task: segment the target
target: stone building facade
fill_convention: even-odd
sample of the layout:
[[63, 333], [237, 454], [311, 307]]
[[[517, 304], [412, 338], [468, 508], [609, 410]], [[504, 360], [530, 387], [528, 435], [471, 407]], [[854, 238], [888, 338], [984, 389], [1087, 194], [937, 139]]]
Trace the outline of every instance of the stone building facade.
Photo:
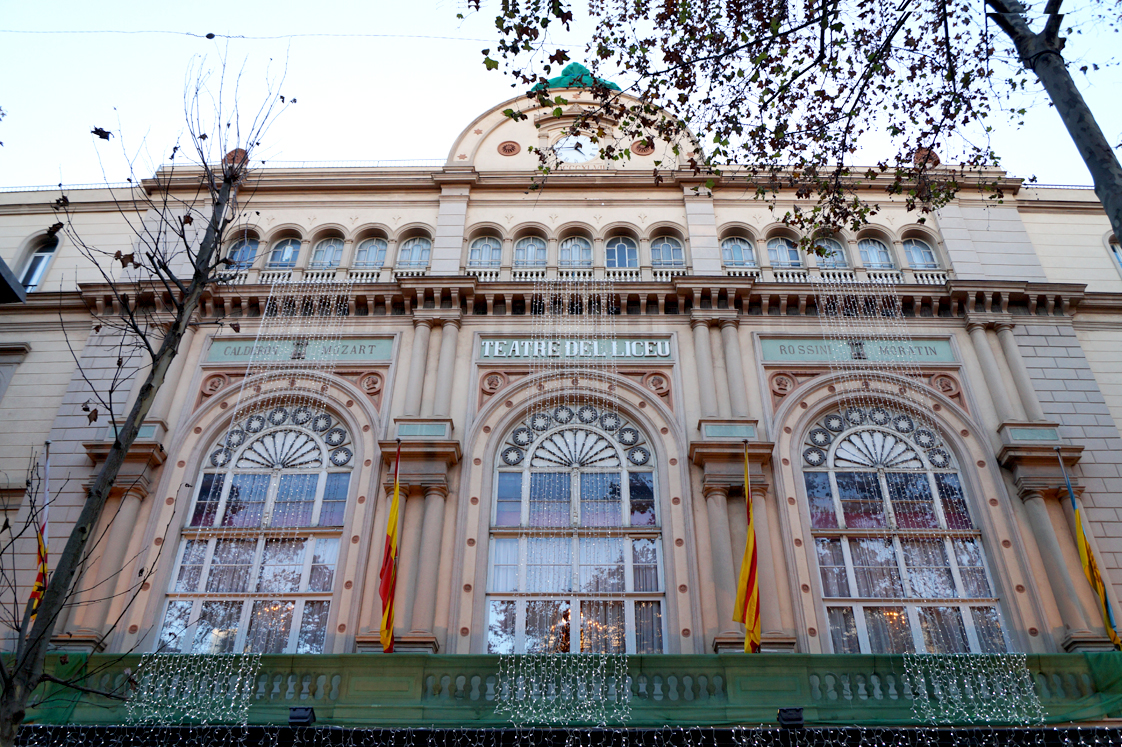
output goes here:
[[[748, 438], [759, 549], [764, 651], [813, 653], [994, 652], [1054, 653], [1111, 647], [1079, 561], [1056, 446], [1068, 466], [1115, 610], [1122, 585], [1122, 265], [1106, 219], [1090, 190], [1033, 187], [999, 174], [1007, 190], [1002, 202], [968, 191], [924, 222], [889, 198], [864, 230], [829, 237], [833, 258], [807, 254], [780, 217], [793, 196], [769, 206], [733, 173], [709, 189], [683, 165], [651, 178], [655, 160], [675, 157], [634, 144], [629, 161], [603, 162], [591, 144], [573, 149], [540, 189], [529, 189], [538, 162], [528, 146], [557, 147], [572, 116], [528, 108], [523, 122], [503, 116], [518, 100], [493, 107], [466, 126], [439, 167], [261, 169], [250, 208], [225, 249], [237, 262], [229, 282], [211, 288], [139, 438], [106, 513], [103, 537], [84, 574], [90, 588], [55, 631], [63, 648], [152, 651], [169, 620], [223, 619], [212, 635], [191, 633], [181, 650], [338, 654], [380, 651], [378, 583], [396, 439], [400, 438], [404, 502], [395, 636], [399, 650], [463, 654], [533, 650], [535, 635], [524, 609], [504, 623], [503, 541], [524, 516], [535, 468], [503, 461], [523, 430], [562, 434], [565, 421], [542, 409], [532, 373], [533, 288], [539, 278], [611, 278], [619, 296], [613, 394], [632, 438], [598, 420], [587, 429], [617, 450], [627, 503], [626, 611], [629, 653], [705, 654], [742, 648], [743, 630], [731, 617], [747, 526], [741, 459]], [[117, 373], [118, 341], [89, 320], [108, 295], [67, 239], [49, 240], [54, 191], [0, 193], [0, 254], [32, 288], [26, 304], [0, 308], [0, 455], [6, 513], [24, 511], [24, 473], [45, 440], [53, 442], [51, 548], [59, 548], [108, 442], [104, 419], [91, 424], [82, 404]], [[893, 435], [913, 460], [896, 475], [873, 455], [865, 473], [887, 475], [874, 489], [853, 484], [860, 462], [840, 462], [843, 447], [898, 422], [891, 388], [883, 390], [883, 412], [840, 412], [830, 351], [816, 308], [813, 279], [832, 275], [892, 284], [901, 300], [911, 340], [906, 349], [884, 353], [907, 361], [934, 402], [937, 433], [917, 436], [904, 424]], [[271, 282], [352, 282], [331, 383], [307, 413], [281, 412], [271, 423], [238, 423], [247, 439], [219, 460]], [[76, 228], [110, 254], [131, 251], [134, 239], [106, 189], [69, 192]], [[930, 523], [907, 525], [896, 517], [894, 479], [923, 483]], [[260, 470], [244, 467], [254, 450], [276, 449], [280, 428], [317, 456]], [[299, 517], [284, 525], [301, 550], [287, 559], [270, 554], [270, 526], [286, 501]], [[281, 600], [284, 637], [266, 643], [252, 628], [257, 609]], [[126, 610], [121, 593], [153, 565], [157, 571]], [[296, 580], [272, 590], [260, 580], [283, 565]], [[584, 599], [578, 582], [561, 597], [576, 610]], [[241, 519], [229, 522], [233, 490], [242, 496]], [[805, 454], [828, 441], [825, 464]], [[630, 460], [632, 443], [644, 446], [643, 465]], [[21, 573], [35, 572], [30, 547]], [[191, 189], [187, 174], [171, 189]]]

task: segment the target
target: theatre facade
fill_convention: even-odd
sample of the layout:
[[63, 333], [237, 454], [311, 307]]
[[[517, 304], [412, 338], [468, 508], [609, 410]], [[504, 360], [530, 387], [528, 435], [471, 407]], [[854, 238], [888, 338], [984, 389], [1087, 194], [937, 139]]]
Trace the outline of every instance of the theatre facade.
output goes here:
[[[911, 706], [893, 684], [899, 654], [1024, 652], [1050, 715], [1081, 703], [1078, 719], [1102, 723], [1117, 713], [1122, 691], [1103, 674], [1100, 652], [1113, 650], [1095, 593], [1084, 574], [1061, 459], [1115, 611], [1122, 586], [1122, 267], [1107, 219], [1090, 189], [1033, 187], [999, 173], [1004, 199], [969, 190], [925, 220], [886, 195], [866, 228], [816, 238], [828, 257], [806, 252], [782, 218], [795, 195], [762, 202], [734, 171], [708, 186], [670, 152], [635, 142], [629, 160], [609, 161], [565, 132], [582, 100], [572, 89], [570, 110], [539, 110], [522, 98], [497, 105], [466, 125], [442, 165], [259, 169], [250, 202], [222, 250], [234, 261], [226, 280], [209, 289], [119, 479], [79, 594], [54, 631], [58, 650], [105, 661], [122, 652], [263, 653], [266, 673], [251, 717], [264, 724], [290, 705], [314, 704], [321, 720], [343, 725], [500, 724], [484, 707], [496, 654], [598, 650], [590, 574], [619, 579], [613, 609], [628, 633], [610, 644], [635, 657], [637, 722], [715, 725], [774, 720], [777, 705], [804, 706], [808, 721], [907, 723]], [[65, 235], [49, 236], [57, 190], [0, 193], [0, 254], [28, 289], [27, 303], [0, 306], [0, 457], [5, 511], [14, 524], [26, 509], [24, 474], [46, 440], [52, 441], [50, 549], [58, 553], [112, 438], [103, 418], [91, 423], [85, 404], [116, 373], [120, 340], [88, 311], [112, 311], [111, 295]], [[906, 337], [839, 340], [825, 334], [816, 289], [830, 277], [893, 287], [906, 323]], [[295, 335], [254, 347], [274, 283], [345, 286], [345, 306], [334, 337], [320, 349]], [[550, 279], [612, 283], [615, 306], [573, 309], [576, 314], [611, 313], [614, 337], [542, 337], [534, 290]], [[266, 357], [333, 361], [323, 386], [305, 404], [246, 415], [249, 364]], [[132, 252], [136, 241], [106, 188], [68, 191], [76, 231], [104, 250]], [[757, 539], [763, 655], [744, 656], [744, 627], [732, 619], [750, 500]], [[403, 492], [393, 656], [381, 653], [379, 579], [396, 463]], [[612, 407], [547, 408], [536, 373], [544, 361], [609, 371], [588, 386]], [[524, 529], [557, 514], [573, 552], [547, 572], [528, 561]], [[841, 397], [837, 361], [877, 372], [873, 406], [855, 408]], [[582, 519], [594, 499], [616, 529], [618, 553], [584, 553], [597, 534]], [[910, 386], [935, 403], [921, 428], [899, 395]], [[92, 694], [65, 718], [112, 723]], [[542, 182], [531, 146], [556, 149], [562, 163]], [[22, 589], [35, 574], [33, 544], [20, 556]], [[180, 197], [193, 191], [195, 174], [180, 172], [169, 188]], [[588, 473], [615, 486], [611, 499], [592, 495]], [[503, 115], [511, 106], [526, 110], [522, 122]]]

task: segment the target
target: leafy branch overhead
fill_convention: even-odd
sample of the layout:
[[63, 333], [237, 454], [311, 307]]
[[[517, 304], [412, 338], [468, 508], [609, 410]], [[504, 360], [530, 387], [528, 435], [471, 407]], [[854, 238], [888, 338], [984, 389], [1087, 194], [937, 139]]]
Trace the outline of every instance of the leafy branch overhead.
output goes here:
[[[1062, 59], [1060, 0], [1029, 12], [1014, 0], [943, 0], [791, 0], [590, 0], [584, 7], [594, 26], [583, 52], [591, 70], [580, 81], [589, 92], [567, 128], [600, 143], [603, 158], [630, 158], [626, 143], [643, 138], [668, 143], [682, 164], [713, 179], [746, 177], [758, 196], [774, 199], [780, 189], [793, 189], [798, 196], [783, 219], [808, 233], [860, 227], [878, 208], [876, 200], [889, 196], [924, 214], [941, 207], [970, 182], [1000, 199], [999, 158], [990, 145], [990, 135], [1002, 113], [1015, 121], [1024, 113], [1007, 96], [1027, 89], [1034, 71], [1062, 116], [1075, 89]], [[501, 38], [496, 50], [483, 50], [487, 68], [504, 68], [539, 106], [552, 111], [569, 104], [548, 81], [571, 55], [554, 44], [551, 31], [574, 28], [574, 3], [551, 1], [502, 4], [496, 22]], [[1094, 0], [1086, 11], [1099, 23], [1117, 30], [1120, 5]], [[1041, 56], [1059, 60], [1060, 94], [1049, 85]], [[1044, 18], [1040, 32], [1029, 29], [1029, 21]], [[625, 87], [621, 92], [603, 79], [611, 77]], [[551, 169], [548, 154], [541, 154], [543, 171]], [[1115, 191], [1122, 196], [1121, 170]]]

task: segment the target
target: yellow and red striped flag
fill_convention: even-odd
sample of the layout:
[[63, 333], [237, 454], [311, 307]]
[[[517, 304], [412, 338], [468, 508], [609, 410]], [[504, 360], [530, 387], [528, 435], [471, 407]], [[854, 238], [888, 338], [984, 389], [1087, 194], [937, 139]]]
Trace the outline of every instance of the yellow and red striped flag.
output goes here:
[[47, 585], [49, 572], [47, 539], [48, 533], [48, 514], [50, 501], [49, 482], [50, 456], [50, 441], [46, 441], [45, 454], [43, 503], [41, 516], [41, 520], [36, 528], [38, 570], [29, 601], [32, 613], [29, 621], [34, 622], [37, 609], [41, 601]]
[[382, 603], [382, 620], [380, 632], [380, 638], [384, 653], [392, 653], [394, 649], [393, 629], [394, 625], [394, 598], [396, 586], [398, 554], [399, 492], [400, 438], [398, 439], [395, 463], [393, 495], [387, 523], [387, 529], [383, 560], [380, 572], [380, 586], [379, 591]]
[[744, 480], [747, 511], [747, 538], [738, 585], [738, 592], [734, 612], [734, 620], [746, 625], [745, 653], [759, 653], [761, 643], [761, 624], [759, 604], [759, 586], [756, 541], [749, 472], [748, 445], [745, 440], [744, 465]]

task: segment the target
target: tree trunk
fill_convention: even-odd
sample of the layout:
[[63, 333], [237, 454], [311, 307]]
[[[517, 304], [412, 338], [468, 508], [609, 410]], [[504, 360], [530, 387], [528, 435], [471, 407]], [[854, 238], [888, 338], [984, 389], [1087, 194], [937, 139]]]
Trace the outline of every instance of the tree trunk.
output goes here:
[[57, 618], [68, 599], [73, 581], [81, 562], [87, 542], [95, 528], [116, 478], [161, 385], [210, 278], [214, 256], [235, 182], [232, 177], [223, 179], [212, 209], [212, 215], [195, 260], [192, 279], [177, 314], [152, 362], [151, 370], [102, 467], [87, 493], [86, 501], [62, 552], [39, 605], [35, 621], [30, 631], [21, 629], [15, 656], [10, 665], [2, 668], [3, 686], [0, 696], [0, 747], [10, 747], [14, 744], [31, 695], [41, 682], [47, 650]]

